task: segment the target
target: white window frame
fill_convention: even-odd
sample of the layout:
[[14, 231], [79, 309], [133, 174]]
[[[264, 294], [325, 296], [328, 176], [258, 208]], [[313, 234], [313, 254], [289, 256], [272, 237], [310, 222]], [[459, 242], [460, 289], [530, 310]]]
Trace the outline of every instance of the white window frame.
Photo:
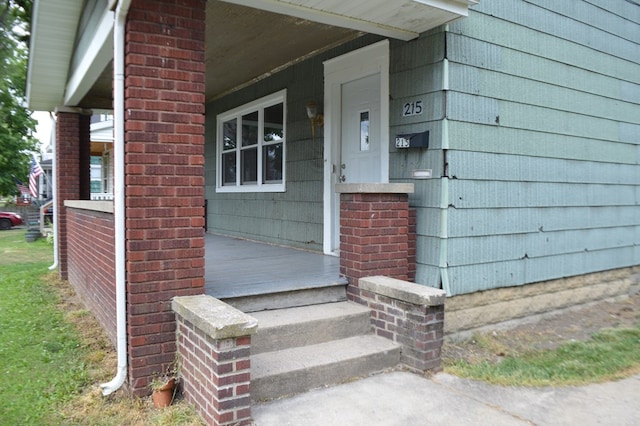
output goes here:
[[101, 182], [101, 188], [103, 193], [113, 193], [113, 188], [112, 157], [112, 150], [108, 150], [103, 153], [102, 160], [102, 166], [101, 171], [102, 175]]
[[[217, 166], [216, 173], [216, 192], [286, 192], [286, 142], [287, 138], [286, 121], [287, 114], [286, 101], [287, 90], [284, 89], [280, 91], [217, 115], [216, 123], [216, 162]], [[283, 105], [283, 137], [281, 141], [282, 145], [282, 179], [280, 183], [263, 183], [262, 156], [264, 142], [264, 109], [280, 103]], [[257, 175], [257, 182], [249, 184], [242, 184], [241, 179], [242, 170], [240, 164], [242, 147], [240, 134], [242, 126], [241, 124], [242, 116], [258, 111]], [[236, 185], [223, 184], [222, 168], [223, 152], [223, 123], [235, 118], [238, 122], [238, 139], [236, 150]]]

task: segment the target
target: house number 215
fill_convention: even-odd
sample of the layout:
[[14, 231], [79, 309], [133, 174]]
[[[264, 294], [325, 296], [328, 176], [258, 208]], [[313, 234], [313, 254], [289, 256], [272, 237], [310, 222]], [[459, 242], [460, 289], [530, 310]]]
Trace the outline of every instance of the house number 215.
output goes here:
[[408, 102], [403, 105], [403, 109], [402, 116], [404, 117], [418, 115], [422, 114], [424, 111], [423, 104], [422, 100], [418, 100], [416, 101]]

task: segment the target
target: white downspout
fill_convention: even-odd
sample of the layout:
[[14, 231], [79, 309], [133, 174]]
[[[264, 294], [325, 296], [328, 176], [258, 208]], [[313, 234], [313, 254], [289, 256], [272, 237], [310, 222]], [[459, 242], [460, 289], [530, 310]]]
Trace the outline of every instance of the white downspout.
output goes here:
[[131, 0], [119, 0], [115, 11], [114, 32], [114, 171], [114, 212], [115, 246], [116, 303], [117, 336], [117, 375], [109, 382], [101, 385], [103, 395], [108, 395], [119, 389], [125, 381], [127, 374], [127, 346], [126, 323], [126, 289], [125, 266], [125, 209], [124, 186], [124, 72], [124, 48], [126, 19], [130, 5]]
[[53, 250], [54, 262], [48, 269], [54, 271], [58, 266], [59, 251], [58, 242], [58, 208], [56, 204], [57, 200], [57, 163], [56, 156], [57, 158], [56, 145], [56, 122], [54, 116], [50, 112], [50, 116], [52, 124], [52, 131], [50, 137], [50, 142], [53, 154], [52, 163], [52, 189], [53, 211]]
[[[440, 189], [441, 193], [440, 206], [440, 241], [439, 262], [440, 276], [443, 290], [449, 295], [451, 294], [448, 273], [448, 224], [449, 196], [449, 175], [447, 165], [443, 164], [443, 172], [440, 181]], [[443, 86], [445, 101], [444, 107], [445, 109], [444, 116], [442, 120], [442, 147], [444, 159], [443, 163], [447, 162], [446, 153], [449, 149], [449, 140], [447, 110], [446, 98], [449, 90], [449, 69], [448, 58], [443, 59]]]

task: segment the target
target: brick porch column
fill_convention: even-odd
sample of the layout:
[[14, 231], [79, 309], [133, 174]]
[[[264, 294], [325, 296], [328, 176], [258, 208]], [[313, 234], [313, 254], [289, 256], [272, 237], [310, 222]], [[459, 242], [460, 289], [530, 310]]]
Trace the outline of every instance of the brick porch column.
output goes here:
[[85, 200], [90, 198], [90, 124], [91, 112], [76, 108], [59, 107], [56, 110], [56, 173], [57, 195], [56, 203], [54, 207], [57, 213], [57, 220], [54, 225], [57, 229], [58, 237], [59, 259], [58, 272], [61, 279], [68, 279], [68, 265], [67, 216], [64, 204], [65, 200]]
[[358, 278], [375, 275], [381, 275], [404, 280], [408, 280], [409, 268], [409, 241], [408, 237], [409, 225], [409, 215], [408, 194], [413, 192], [413, 183], [395, 183], [393, 184], [337, 184], [336, 189], [340, 196], [340, 273], [349, 279], [349, 288], [358, 286]]
[[204, 293], [204, 94], [205, 0], [160, 0], [154, 1], [134, 0], [129, 11], [126, 30], [125, 87], [125, 146], [126, 262], [129, 368], [130, 387], [135, 394], [142, 395], [149, 393], [148, 385], [154, 374], [161, 372], [175, 359], [175, 316], [171, 309], [171, 298]]

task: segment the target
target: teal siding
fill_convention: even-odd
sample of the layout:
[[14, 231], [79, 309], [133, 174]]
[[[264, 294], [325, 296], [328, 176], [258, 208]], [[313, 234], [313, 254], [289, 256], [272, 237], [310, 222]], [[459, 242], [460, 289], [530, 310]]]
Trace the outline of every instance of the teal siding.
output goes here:
[[[305, 113], [305, 105], [311, 98], [319, 102], [323, 99], [322, 76], [322, 63], [318, 58], [284, 70], [276, 75], [207, 105], [206, 154], [206, 197], [208, 201], [208, 231], [314, 250], [322, 250], [322, 179], [323, 173], [322, 150], [322, 129], [317, 130], [315, 142], [312, 137], [309, 121]], [[287, 110], [286, 193], [216, 193], [216, 118], [217, 114], [275, 92], [287, 87]]]
[[[417, 283], [445, 288], [450, 295], [524, 284], [640, 264], [640, 6], [623, 0], [558, 1], [554, 0], [486, 0], [472, 7], [468, 18], [428, 32], [409, 42], [390, 41], [390, 182], [413, 182], [416, 189], [409, 202], [417, 212]], [[323, 131], [318, 131], [314, 143], [303, 107], [309, 99], [323, 100], [323, 61], [373, 42], [379, 37], [366, 36], [295, 65], [207, 105], [206, 180], [210, 231], [317, 250], [322, 248], [322, 145]], [[215, 115], [283, 88], [288, 88], [287, 192], [273, 194], [251, 193], [220, 194], [215, 192]], [[425, 131], [430, 133], [430, 149], [394, 149], [395, 135]], [[421, 100], [426, 110], [422, 115], [402, 117], [403, 103]], [[410, 180], [413, 169], [432, 169], [433, 180]]]
[[517, 234], [527, 234], [541, 232], [552, 232], [568, 230], [587, 230], [597, 228], [633, 227], [638, 224], [638, 217], [640, 217], [640, 206], [635, 205], [627, 206], [603, 206], [599, 207], [587, 206], [570, 207], [564, 206], [539, 208], [534, 206], [525, 208], [512, 207], [491, 209], [491, 220], [487, 220], [487, 212], [484, 208], [468, 209], [450, 209], [448, 234], [450, 238], [465, 238]]
[[[410, 42], [400, 42], [396, 41], [391, 43], [390, 77], [390, 153], [389, 178], [391, 182], [413, 182], [415, 189], [409, 200], [411, 207], [416, 209], [417, 217], [417, 259], [416, 282], [435, 287], [440, 287], [440, 257], [442, 241], [441, 212], [440, 206], [442, 197], [441, 181], [436, 178], [443, 175], [445, 167], [443, 146], [444, 132], [443, 121], [446, 115], [446, 86], [448, 77], [446, 67], [446, 33], [443, 28], [437, 28]], [[429, 149], [394, 149], [395, 135], [429, 131]], [[426, 109], [424, 114], [406, 117], [401, 116], [404, 103], [421, 100]], [[414, 169], [431, 169], [435, 179], [425, 180], [411, 180], [411, 174]]]
[[[441, 248], [440, 267], [446, 269], [445, 289], [452, 295], [541, 281], [640, 264], [640, 7], [621, 0], [560, 2], [549, 0], [516, 1], [494, 0], [476, 5], [468, 18], [452, 24], [446, 37], [450, 89], [447, 93], [446, 193], [441, 195], [447, 204], [446, 221], [441, 222], [441, 240], [430, 245]], [[435, 258], [432, 254], [419, 255], [426, 272], [434, 273]], [[418, 225], [419, 232], [433, 232], [430, 226]]]
[[[305, 107], [309, 100], [314, 100], [321, 105], [324, 98], [323, 77], [324, 73], [323, 62], [327, 59], [375, 42], [379, 37], [365, 36], [337, 48], [296, 64], [258, 82], [222, 98], [207, 103], [206, 120], [205, 169], [208, 232], [217, 233], [318, 251], [322, 251], [323, 235], [323, 128], [317, 129], [314, 141]], [[280, 90], [287, 88], [287, 100], [286, 193], [216, 193], [216, 115]]]

